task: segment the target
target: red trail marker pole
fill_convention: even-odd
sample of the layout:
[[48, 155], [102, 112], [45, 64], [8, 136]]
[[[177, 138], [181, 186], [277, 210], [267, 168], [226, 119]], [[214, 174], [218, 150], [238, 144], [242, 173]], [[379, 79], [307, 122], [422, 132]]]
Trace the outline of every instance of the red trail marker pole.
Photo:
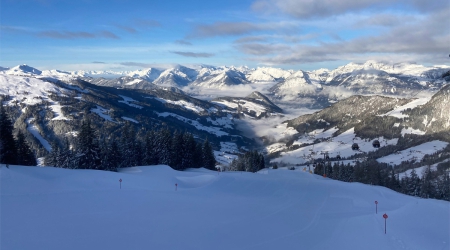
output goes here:
[[376, 215], [377, 213], [377, 207], [378, 201], [375, 201], [376, 209]]
[[120, 187], [121, 190], [121, 185], [122, 179], [119, 179]]
[[386, 221], [388, 217], [389, 216], [385, 213], [383, 216], [383, 217], [385, 220], [385, 235], [386, 233]]

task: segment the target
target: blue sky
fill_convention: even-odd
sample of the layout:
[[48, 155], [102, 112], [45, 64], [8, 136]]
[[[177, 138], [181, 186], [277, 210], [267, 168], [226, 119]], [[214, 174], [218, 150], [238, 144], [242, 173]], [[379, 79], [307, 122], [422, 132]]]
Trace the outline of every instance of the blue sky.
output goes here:
[[379, 60], [391, 63], [412, 61], [426, 65], [441, 64], [450, 65], [450, 1], [444, 0], [381, 0], [240, 0], [214, 1], [187, 0], [143, 1], [113, 0], [108, 1], [88, 0], [75, 1], [61, 0], [0, 0], [0, 66], [11, 67], [20, 64], [27, 64], [41, 69], [86, 70], [125, 70], [149, 67], [169, 67], [174, 64], [191, 65], [201, 64], [216, 65], [246, 65], [250, 67], [273, 66], [289, 69], [302, 69], [309, 70], [323, 67], [331, 69], [349, 62], [363, 62], [367, 60]]

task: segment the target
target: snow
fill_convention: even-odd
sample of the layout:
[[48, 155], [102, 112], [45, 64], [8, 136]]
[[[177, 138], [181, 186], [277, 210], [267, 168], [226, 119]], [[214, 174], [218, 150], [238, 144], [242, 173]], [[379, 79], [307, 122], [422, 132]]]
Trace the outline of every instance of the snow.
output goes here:
[[50, 152], [52, 149], [50, 144], [47, 140], [43, 138], [38, 129], [37, 126], [33, 125], [32, 123], [34, 119], [35, 118], [30, 118], [25, 121], [27, 125], [27, 129], [41, 144], [46, 150]]
[[239, 152], [237, 144], [232, 142], [220, 142], [220, 147], [221, 145], [220, 151], [214, 151], [215, 157], [217, 162], [224, 165], [229, 165], [233, 160], [237, 158], [237, 155]]
[[163, 99], [162, 98], [146, 97], [148, 98], [152, 98], [157, 100], [163, 103], [169, 103], [175, 105], [177, 105], [189, 110], [193, 111], [197, 113], [200, 113], [205, 111], [204, 109], [196, 105], [191, 103], [184, 100], [175, 101]]
[[126, 83], [125, 85], [133, 85], [138, 83], [142, 81], [141, 79], [135, 79], [131, 81]]
[[[422, 178], [424, 173], [428, 167], [428, 166], [421, 166], [423, 167], [414, 168], [415, 171], [418, 177]], [[398, 174], [399, 178], [401, 179], [405, 177], [410, 177], [410, 175], [413, 169], [410, 169], [406, 171]], [[431, 171], [436, 171], [437, 169], [437, 165], [441, 163], [450, 162], [450, 159], [448, 159], [443, 161], [429, 166], [430, 168]]]
[[69, 131], [71, 132], [67, 132], [66, 135], [71, 135], [69, 136], [77, 137], [79, 133], [78, 131]]
[[428, 102], [431, 98], [431, 95], [430, 97], [426, 97], [415, 99], [408, 103], [404, 105], [397, 107], [391, 111], [390, 111], [387, 113], [379, 116], [391, 116], [399, 118], [404, 118], [409, 116], [402, 113], [402, 112], [409, 108], [410, 109], [412, 109], [416, 107], [424, 104]]
[[225, 106], [233, 109], [237, 109], [238, 108], [238, 104], [233, 102], [230, 102], [225, 100], [222, 100], [218, 101], [213, 101], [214, 103], [221, 104]]
[[217, 126], [221, 126], [225, 128], [233, 129], [233, 124], [234, 126], [233, 119], [232, 115], [228, 114], [226, 117], [222, 117], [211, 119], [210, 117], [206, 118], [207, 121], [212, 124]]
[[51, 119], [53, 120], [72, 120], [66, 117], [65, 117], [61, 110], [62, 106], [56, 102], [53, 102], [53, 103], [50, 107], [54, 113], [55, 115], [55, 117]]
[[34, 78], [30, 77], [17, 76], [11, 75], [6, 75], [0, 74], [0, 95], [9, 95], [15, 100], [28, 105], [33, 105], [42, 102], [42, 99], [47, 99], [48, 94], [49, 92], [60, 93], [63, 91], [51, 83]]
[[[199, 169], [180, 172], [165, 166], [149, 166], [124, 169], [120, 172], [110, 172], [94, 170], [72, 170], [47, 167], [1, 166], [0, 170], [1, 230], [0, 249], [43, 249], [50, 250], [107, 249], [111, 250], [136, 249], [307, 249], [413, 249], [449, 249], [450, 243], [449, 232], [450, 202], [406, 196], [385, 188], [357, 183], [345, 183], [300, 171], [276, 170], [264, 170], [267, 174], [259, 174], [236, 172], [218, 172]], [[387, 234], [384, 233], [384, 212], [389, 216], [387, 220]], [[374, 200], [378, 200], [378, 214], [375, 213]], [[119, 189], [119, 179], [123, 180]], [[178, 186], [175, 192], [175, 182]]]
[[198, 121], [190, 119], [184, 117], [173, 113], [165, 112], [162, 113], [154, 112], [158, 114], [158, 116], [166, 117], [171, 116], [179, 120], [189, 124], [195, 127], [196, 129], [205, 131], [209, 133], [214, 134], [217, 136], [225, 136], [229, 134], [223, 131], [222, 132], [222, 128], [210, 126], [205, 126], [198, 122]]
[[108, 115], [109, 110], [106, 109], [98, 105], [97, 104], [97, 108], [95, 108], [91, 109], [91, 111], [97, 114], [101, 117], [108, 121], [112, 122], [116, 122], [112, 119], [112, 117]]
[[402, 129], [401, 133], [403, 138], [405, 134], [411, 134], [424, 135], [425, 133], [425, 132], [418, 129], [417, 130], [412, 128], [402, 128]]
[[122, 116], [121, 118], [125, 120], [130, 121], [134, 123], [140, 123], [136, 120], [128, 117]]
[[432, 154], [437, 152], [445, 148], [450, 143], [437, 140], [432, 141], [424, 143], [404, 150], [378, 159], [376, 161], [386, 163], [393, 165], [399, 165], [403, 161], [409, 161], [413, 160], [417, 161], [421, 161], [426, 154]]
[[294, 142], [293, 145], [309, 144], [313, 143], [316, 139], [322, 139], [331, 138], [335, 132], [339, 130], [337, 127], [334, 127], [327, 130], [322, 129], [318, 129], [308, 133], [299, 139]]
[[[374, 148], [372, 144], [374, 140], [379, 140], [381, 147], [388, 145], [396, 145], [398, 141], [397, 138], [389, 140], [384, 139], [384, 137], [381, 137], [370, 140], [363, 139], [355, 136], [354, 127], [337, 136], [312, 145], [307, 146], [291, 151], [281, 153], [280, 157], [272, 160], [271, 162], [281, 162], [289, 164], [301, 164], [309, 161], [311, 153], [314, 159], [323, 158], [323, 154], [327, 152], [331, 158], [335, 157], [339, 155], [342, 157], [348, 157], [365, 152], [368, 152], [378, 150], [378, 148]], [[306, 143], [310, 143], [317, 138], [327, 138], [326, 136], [337, 130], [333, 128], [326, 131], [317, 130], [317, 137], [307, 135], [296, 141], [296, 144]], [[359, 147], [359, 150], [352, 150], [352, 143], [357, 143]], [[273, 150], [275, 149], [271, 148], [269, 149]]]
[[135, 108], [141, 109], [144, 107], [134, 104], [133, 103], [133, 102], [137, 102], [137, 101], [129, 97], [121, 95], [118, 95], [125, 100], [118, 102], [123, 103], [127, 105]]

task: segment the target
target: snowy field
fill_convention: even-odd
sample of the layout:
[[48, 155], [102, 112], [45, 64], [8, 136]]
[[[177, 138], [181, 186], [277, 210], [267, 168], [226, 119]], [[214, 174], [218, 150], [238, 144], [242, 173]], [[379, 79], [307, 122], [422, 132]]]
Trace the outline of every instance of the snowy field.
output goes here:
[[[72, 170], [41, 167], [1, 166], [0, 171], [0, 213], [0, 249], [39, 249], [52, 250], [107, 249], [111, 250], [136, 249], [344, 249], [429, 249], [446, 250], [450, 248], [449, 218], [450, 203], [445, 201], [421, 199], [400, 194], [386, 188], [355, 183], [344, 183], [300, 171], [278, 170], [263, 170], [261, 174], [234, 172], [219, 173], [200, 169], [178, 172], [166, 166], [135, 167], [119, 173], [90, 170]], [[384, 231], [383, 213], [388, 214], [386, 235]], [[374, 200], [378, 200], [378, 214], [375, 213]], [[119, 190], [119, 178], [123, 181]]]
[[[320, 158], [324, 158], [324, 153], [328, 153], [330, 157], [335, 157], [339, 155], [342, 157], [347, 157], [364, 152], [368, 152], [378, 150], [372, 146], [374, 140], [379, 140], [381, 148], [388, 145], [396, 145], [398, 141], [397, 138], [388, 140], [383, 137], [376, 138], [372, 140], [363, 139], [355, 136], [354, 127], [337, 136], [332, 138], [329, 138], [337, 129], [333, 128], [330, 129], [325, 131], [321, 130], [317, 130], [302, 137], [294, 143], [300, 145], [304, 143], [311, 143], [316, 139], [324, 139], [328, 138], [328, 140], [287, 152], [283, 152], [279, 158], [272, 160], [272, 162], [281, 162], [289, 164], [302, 164], [310, 160], [309, 156], [313, 153], [312, 157], [316, 159]], [[282, 150], [283, 148], [280, 144], [279, 147], [266, 148], [268, 151], [274, 152], [277, 150]], [[353, 143], [357, 143], [359, 147], [359, 150], [353, 150], [352, 147]]]
[[418, 161], [422, 160], [426, 154], [432, 154], [444, 149], [449, 144], [443, 141], [435, 140], [436, 141], [427, 142], [407, 149], [378, 159], [376, 160], [379, 162], [387, 163], [391, 165], [398, 165], [402, 163], [400, 162], [413, 160]]

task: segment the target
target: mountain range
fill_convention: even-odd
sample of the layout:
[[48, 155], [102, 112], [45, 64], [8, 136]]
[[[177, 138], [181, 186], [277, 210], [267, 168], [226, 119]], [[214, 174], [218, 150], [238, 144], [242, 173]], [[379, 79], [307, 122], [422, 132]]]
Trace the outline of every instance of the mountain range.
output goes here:
[[[290, 164], [307, 162], [304, 158], [312, 152], [327, 151], [336, 156], [341, 150], [342, 157], [350, 159], [364, 155], [379, 158], [431, 140], [450, 142], [449, 91], [450, 71], [448, 66], [437, 66], [429, 67], [409, 63], [391, 64], [369, 61], [362, 64], [351, 63], [333, 70], [321, 69], [313, 71], [293, 70], [265, 67], [253, 69], [246, 67], [216, 67], [203, 65], [197, 68], [178, 66], [167, 69], [147, 69], [120, 72], [106, 71], [79, 71], [41, 70], [25, 65], [0, 69], [0, 94], [15, 122], [15, 128], [28, 132], [27, 137], [38, 156], [45, 156], [50, 144], [61, 144], [64, 138], [76, 136], [82, 119], [89, 118], [104, 138], [113, 133], [120, 133], [121, 126], [127, 122], [143, 128], [167, 126], [172, 130], [189, 131], [198, 139], [208, 138], [213, 144], [218, 156], [224, 156], [225, 152], [236, 152], [240, 149], [264, 148], [273, 161]], [[253, 121], [259, 124], [267, 123], [271, 118], [281, 120], [275, 127], [282, 138], [278, 140], [266, 140], [264, 136], [254, 139], [242, 132], [235, 121]], [[283, 107], [306, 107], [311, 109], [310, 114], [288, 120], [289, 113]], [[204, 98], [197, 93], [205, 91], [216, 92], [216, 97]], [[351, 151], [350, 142], [360, 142], [360, 151]], [[374, 150], [370, 143], [376, 140], [381, 141], [381, 149]], [[231, 96], [226, 93], [238, 92]]]

